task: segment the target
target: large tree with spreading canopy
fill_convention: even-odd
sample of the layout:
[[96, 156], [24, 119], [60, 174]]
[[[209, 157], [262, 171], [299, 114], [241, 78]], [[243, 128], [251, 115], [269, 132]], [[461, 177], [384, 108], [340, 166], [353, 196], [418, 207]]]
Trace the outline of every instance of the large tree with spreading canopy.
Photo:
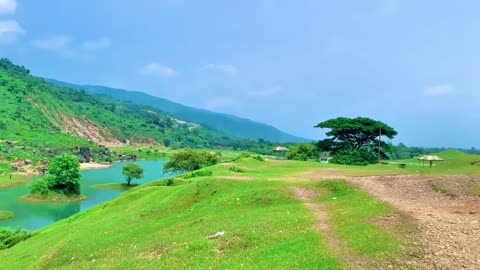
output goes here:
[[338, 154], [344, 155], [347, 153], [353, 153], [357, 156], [361, 156], [369, 163], [374, 162], [373, 153], [380, 153], [382, 159], [386, 157], [385, 149], [389, 146], [381, 140], [381, 137], [385, 137], [389, 139], [393, 139], [398, 134], [397, 131], [385, 123], [368, 118], [362, 117], [352, 118], [340, 117], [322, 122], [315, 126], [317, 128], [330, 129], [326, 134], [329, 138], [320, 141], [318, 145], [322, 151], [330, 151], [333, 155]]

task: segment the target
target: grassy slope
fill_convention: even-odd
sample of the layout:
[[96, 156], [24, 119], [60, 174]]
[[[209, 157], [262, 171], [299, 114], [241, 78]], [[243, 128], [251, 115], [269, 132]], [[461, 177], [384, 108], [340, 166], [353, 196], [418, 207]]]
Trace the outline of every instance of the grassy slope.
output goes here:
[[[0, 269], [6, 269], [13, 264], [19, 269], [122, 269], [139, 268], [152, 269], [195, 268], [234, 269], [269, 268], [336, 269], [346, 265], [326, 245], [322, 235], [314, 229], [315, 219], [312, 213], [299, 201], [293, 197], [289, 187], [296, 185], [306, 185], [312, 188], [329, 189], [325, 186], [316, 186], [314, 182], [301, 182], [302, 178], [297, 176], [304, 170], [330, 169], [335, 166], [304, 162], [287, 161], [283, 162], [262, 162], [247, 158], [232, 164], [220, 164], [212, 168], [214, 177], [192, 179], [187, 184], [171, 187], [161, 186], [162, 182], [136, 188], [114, 200], [40, 230], [35, 237], [8, 250], [0, 252]], [[351, 221], [351, 231], [361, 231], [361, 235], [373, 235], [377, 238], [359, 238], [345, 231], [338, 231], [347, 246], [356, 253], [374, 258], [394, 257], [400, 246], [394, 233], [385, 232], [377, 226], [367, 225], [363, 217], [347, 205], [341, 218]], [[373, 202], [366, 209], [368, 216], [380, 216], [389, 212], [388, 206], [376, 207], [376, 200], [365, 194], [349, 194], [354, 201]], [[262, 181], [230, 181], [218, 179], [220, 175], [232, 176], [239, 175], [228, 170], [233, 165], [245, 169], [245, 175]], [[346, 168], [349, 173], [376, 173], [372, 168]], [[225, 230], [225, 236], [215, 240], [207, 240], [206, 236]], [[387, 251], [379, 250], [388, 245]], [[298, 178], [295, 183], [291, 178]], [[379, 171], [382, 175], [387, 171]]]

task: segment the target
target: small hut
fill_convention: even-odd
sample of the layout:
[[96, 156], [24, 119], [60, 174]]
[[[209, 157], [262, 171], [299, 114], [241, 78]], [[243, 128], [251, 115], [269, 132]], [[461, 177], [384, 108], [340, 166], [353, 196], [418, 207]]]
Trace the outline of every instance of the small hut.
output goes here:
[[425, 155], [427, 156], [423, 156], [418, 159], [419, 161], [423, 162], [423, 166], [425, 166], [425, 161], [428, 161], [429, 163], [429, 167], [432, 168], [433, 164], [433, 162], [442, 161], [444, 161], [445, 160], [437, 156], [431, 155]]
[[321, 163], [325, 163], [328, 164], [332, 158], [330, 155], [330, 152], [322, 152], [320, 155], [320, 161]]
[[286, 154], [289, 150], [288, 148], [282, 146], [278, 146], [276, 147], [272, 150], [276, 153], [277, 159], [284, 159]]

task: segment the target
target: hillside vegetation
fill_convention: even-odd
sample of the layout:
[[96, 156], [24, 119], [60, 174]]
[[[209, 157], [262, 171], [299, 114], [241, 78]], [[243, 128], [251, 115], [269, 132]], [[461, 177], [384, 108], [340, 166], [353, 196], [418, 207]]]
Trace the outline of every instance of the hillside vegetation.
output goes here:
[[306, 139], [301, 138], [288, 134], [268, 125], [226, 114], [218, 113], [190, 107], [157, 97], [146, 94], [141, 92], [129, 91], [101, 86], [85, 85], [79, 85], [53, 80], [48, 81], [61, 86], [69, 87], [75, 89], [79, 89], [91, 94], [103, 96], [114, 97], [120, 100], [131, 102], [138, 105], [150, 106], [166, 112], [177, 118], [194, 123], [198, 123], [233, 137], [256, 140], [261, 139], [278, 142], [293, 142], [306, 141]]
[[190, 123], [173, 118], [167, 113], [152, 107], [136, 105], [106, 97], [95, 97], [84, 92], [51, 84], [31, 75], [28, 69], [13, 64], [7, 59], [0, 59], [0, 96], [2, 100], [0, 126], [0, 166], [3, 159], [11, 161], [16, 159], [23, 160], [32, 159], [36, 161], [53, 157], [63, 152], [80, 152], [82, 147], [88, 148], [99, 156], [104, 156], [106, 162], [109, 150], [101, 149], [97, 145], [116, 146], [121, 146], [127, 143], [138, 145], [142, 144], [164, 146], [174, 148], [188, 147], [193, 148], [217, 148], [254, 149], [260, 151], [271, 148], [270, 144], [262, 144], [245, 140], [233, 139], [218, 131], [194, 123]]

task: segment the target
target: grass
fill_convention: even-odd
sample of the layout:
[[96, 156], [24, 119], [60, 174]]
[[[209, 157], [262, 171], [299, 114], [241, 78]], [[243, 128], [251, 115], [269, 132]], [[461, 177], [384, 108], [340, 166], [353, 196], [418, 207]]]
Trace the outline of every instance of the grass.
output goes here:
[[52, 192], [51, 193], [47, 195], [33, 194], [29, 194], [22, 197], [21, 198], [23, 201], [35, 203], [59, 203], [78, 202], [83, 201], [87, 199], [87, 196], [83, 195], [78, 195], [68, 196]]
[[[211, 268], [215, 269], [236, 268], [274, 268], [280, 264], [285, 268], [317, 269], [320, 264], [325, 269], [337, 269], [340, 263], [329, 253], [321, 236], [312, 230], [314, 222], [306, 208], [292, 196], [282, 183], [221, 181], [207, 181], [194, 181], [180, 186], [168, 187], [149, 185], [132, 190], [114, 200], [40, 230], [33, 238], [10, 249], [0, 253], [0, 268], [6, 269], [10, 265], [15, 265], [19, 269], [29, 268], [42, 269], [158, 269], [187, 268], [196, 269]], [[208, 240], [206, 236], [225, 230], [225, 236], [214, 240]]]
[[[395, 214], [390, 206], [341, 180], [311, 181], [309, 173], [350, 176], [405, 174], [443, 174], [464, 172], [480, 176], [480, 166], [469, 165], [472, 160], [480, 160], [477, 156], [462, 155], [446, 152], [443, 157], [447, 160], [431, 169], [422, 167], [414, 160], [401, 162], [407, 164], [407, 169], [400, 169], [397, 164], [375, 165], [361, 167], [294, 161], [262, 161], [246, 158], [209, 167], [213, 175], [186, 179], [176, 178], [173, 186], [167, 186], [164, 180], [133, 188], [113, 201], [103, 204], [37, 231], [34, 237], [0, 253], [0, 270], [15, 264], [18, 269], [180, 269], [267, 269], [276, 267], [283, 269], [341, 269], [347, 267], [348, 261], [329, 246], [326, 236], [315, 230], [316, 219], [311, 211], [292, 195], [291, 186], [305, 186], [316, 189], [323, 196], [316, 202], [326, 206], [334, 234], [341, 242], [342, 252], [374, 262], [390, 261], [402, 256], [402, 246], [410, 247], [403, 237], [401, 228], [386, 228], [373, 221]], [[221, 180], [225, 176], [248, 177], [254, 181], [233, 181]], [[113, 189], [124, 188], [123, 184], [109, 184], [96, 187]], [[225, 236], [210, 240], [206, 237], [224, 230]], [[242, 168], [242, 173], [231, 171], [231, 167]], [[407, 221], [397, 226], [409, 226]], [[480, 196], [480, 189], [475, 189], [476, 194]]]
[[[293, 196], [291, 186], [306, 185], [328, 192], [329, 196], [338, 197], [335, 201], [323, 199], [333, 217], [332, 221], [340, 238], [353, 253], [375, 260], [392, 258], [398, 255], [399, 245], [396, 234], [385, 230], [368, 221], [368, 217], [377, 217], [391, 213], [391, 208], [360, 191], [353, 192], [341, 181], [307, 182], [300, 176], [303, 171], [336, 169], [341, 172], [365, 174], [369, 173], [392, 173], [385, 169], [376, 171], [368, 167], [351, 167], [292, 161], [260, 161], [248, 158], [225, 164], [218, 164], [208, 169], [215, 173], [211, 176], [186, 179], [176, 178], [173, 186], [165, 186], [165, 180], [155, 182], [132, 189], [111, 202], [105, 203], [40, 230], [30, 239], [0, 253], [0, 270], [14, 264], [19, 269], [203, 269], [267, 269], [271, 268], [292, 269], [343, 269], [347, 263], [337, 256], [328, 245], [325, 236], [315, 230], [316, 220], [312, 212]], [[220, 180], [221, 176], [234, 176], [239, 174], [230, 170], [232, 166], [246, 169], [242, 174], [253, 178], [258, 181], [234, 181]], [[225, 236], [210, 240], [206, 237], [224, 230]], [[111, 184], [116, 188], [122, 184]]]
[[477, 196], [480, 196], [480, 187], [476, 187], [478, 188], [474, 188], [473, 194]]
[[0, 211], [0, 221], [8, 220], [14, 218], [15, 216], [14, 212], [8, 211]]
[[128, 185], [124, 183], [108, 183], [106, 184], [101, 184], [93, 185], [90, 187], [97, 189], [109, 190], [120, 191], [127, 191], [139, 186], [138, 184], [134, 184]]
[[400, 235], [396, 235], [394, 232], [388, 231], [370, 221], [383, 216], [393, 215], [394, 211], [389, 205], [376, 199], [370, 195], [354, 187], [347, 185], [345, 181], [323, 181], [313, 185], [320, 190], [322, 194], [326, 194], [319, 202], [326, 204], [335, 230], [348, 248], [356, 254], [369, 257], [378, 260], [389, 260], [399, 256], [401, 252], [402, 244]]
[[10, 177], [10, 173], [6, 174], [0, 175], [0, 189], [4, 189], [23, 185], [28, 183], [32, 178], [31, 176], [27, 176], [12, 174], [11, 179]]

